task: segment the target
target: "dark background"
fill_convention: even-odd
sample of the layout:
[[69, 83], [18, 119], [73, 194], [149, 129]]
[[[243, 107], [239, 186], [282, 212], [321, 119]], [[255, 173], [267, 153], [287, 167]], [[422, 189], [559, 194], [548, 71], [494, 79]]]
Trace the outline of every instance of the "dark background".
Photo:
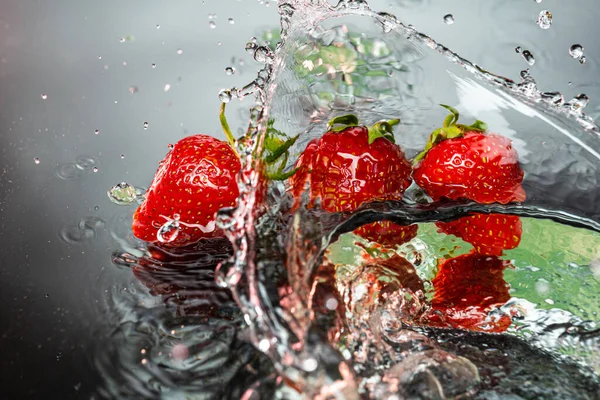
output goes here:
[[[129, 285], [132, 275], [111, 265], [111, 253], [120, 247], [110, 235], [112, 220], [133, 213], [133, 208], [122, 209], [108, 201], [106, 190], [122, 180], [141, 187], [147, 185], [169, 144], [189, 134], [203, 132], [222, 138], [217, 117], [219, 89], [251, 82], [259, 67], [243, 49], [247, 40], [279, 25], [274, 1], [267, 6], [254, 0], [131, 0], [78, 1], [66, 0], [0, 0], [0, 378], [0, 398], [92, 398], [100, 379], [90, 359], [97, 333], [107, 322], [102, 313], [109, 291]], [[514, 48], [530, 49], [537, 60], [531, 71], [542, 91], [561, 90], [567, 99], [583, 91], [591, 97], [588, 113], [600, 117], [598, 21], [600, 17], [600, 4], [595, 0], [560, 1], [545, 0], [539, 5], [533, 0], [390, 0], [370, 2], [374, 9], [389, 11], [467, 58], [500, 75], [515, 79], [528, 66]], [[232, 124], [241, 128], [249, 103], [234, 102], [229, 109]], [[571, 43], [583, 44], [588, 62], [582, 65], [567, 55]], [[542, 31], [534, 22], [543, 8], [554, 13], [554, 25]], [[78, 225], [100, 218], [95, 229], [81, 229]], [[83, 171], [73, 166], [81, 156], [89, 161]], [[457, 22], [446, 26], [442, 16], [451, 12]], [[209, 26], [209, 14], [216, 14], [214, 29]], [[229, 65], [237, 70], [231, 77], [224, 72]]]

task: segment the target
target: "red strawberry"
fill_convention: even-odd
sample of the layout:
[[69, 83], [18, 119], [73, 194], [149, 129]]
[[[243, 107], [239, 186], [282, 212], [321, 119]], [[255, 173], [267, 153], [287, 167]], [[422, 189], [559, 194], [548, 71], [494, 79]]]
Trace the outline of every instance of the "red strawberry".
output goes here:
[[503, 250], [514, 249], [519, 245], [522, 233], [522, 224], [519, 216], [499, 214], [477, 214], [465, 217], [449, 222], [437, 222], [438, 231], [456, 236], [473, 245], [477, 253], [485, 255], [491, 255], [498, 256], [502, 255]]
[[456, 125], [459, 115], [456, 110], [448, 106], [444, 106], [452, 112], [446, 119], [443, 127], [433, 132], [424, 152], [416, 158], [417, 164], [413, 173], [413, 179], [433, 199], [437, 201], [442, 198], [455, 199], [470, 199], [477, 202], [487, 204], [496, 202], [504, 204], [515, 201], [524, 201], [526, 196], [521, 184], [523, 177], [523, 172], [519, 165], [517, 153], [512, 146], [510, 139], [493, 133], [484, 133], [488, 126], [480, 121], [470, 126]]
[[504, 304], [510, 299], [509, 288], [503, 277], [504, 268], [510, 267], [510, 263], [493, 256], [485, 256], [474, 253], [470, 253], [443, 261], [439, 266], [438, 273], [432, 281], [435, 292], [431, 303], [432, 311], [428, 317], [428, 323], [435, 326], [442, 326], [479, 331], [494, 332], [504, 332], [511, 323], [510, 317], [504, 316], [496, 320], [487, 315], [490, 311]]
[[[291, 190], [297, 196], [303, 191], [306, 181], [310, 181], [310, 198], [312, 204], [319, 197], [323, 209], [330, 212], [352, 211], [366, 202], [375, 201], [401, 200], [404, 192], [410, 184], [411, 166], [400, 147], [394, 143], [391, 125], [398, 124], [398, 120], [377, 123], [372, 127], [358, 126], [358, 119], [354, 116], [342, 116], [329, 121], [330, 130], [317, 140], [311, 141], [296, 163], [296, 173], [290, 178]], [[415, 227], [405, 227], [386, 221], [369, 224], [358, 229], [354, 232], [369, 240], [376, 241], [381, 240], [389, 244], [400, 244], [414, 237]], [[343, 127], [331, 127], [335, 124], [343, 124]]]
[[133, 218], [133, 232], [136, 237], [149, 242], [165, 241], [157, 237], [159, 229], [170, 220], [175, 219], [179, 216], [178, 229], [171, 233], [170, 246], [183, 246], [197, 241], [202, 238], [219, 236], [223, 234], [214, 226], [215, 214], [220, 208], [233, 206], [239, 194], [236, 178], [241, 166], [237, 155], [230, 145], [208, 135], [195, 135], [183, 139], [177, 143], [161, 162], [151, 185], [146, 194], [145, 200], [135, 212]]

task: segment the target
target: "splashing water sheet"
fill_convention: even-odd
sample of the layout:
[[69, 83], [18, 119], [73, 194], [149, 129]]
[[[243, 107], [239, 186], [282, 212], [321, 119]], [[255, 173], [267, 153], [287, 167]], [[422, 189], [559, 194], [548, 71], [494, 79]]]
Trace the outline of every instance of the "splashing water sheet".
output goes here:
[[[209, 94], [232, 107], [237, 100], [250, 100], [249, 123], [235, 144], [241, 163], [237, 206], [219, 210], [215, 222], [203, 225], [187, 222], [185, 214], [161, 215], [165, 223], [157, 229], [157, 243], [145, 243], [132, 237], [130, 207], [144, 203], [146, 190], [128, 179], [104, 189], [115, 211], [110, 218], [91, 216], [76, 219], [58, 230], [60, 243], [77, 246], [109, 232], [114, 275], [102, 286], [104, 302], [93, 307], [106, 320], [89, 358], [103, 379], [93, 398], [230, 399], [600, 399], [600, 384], [600, 129], [585, 110], [590, 98], [579, 92], [569, 101], [560, 91], [539, 90], [535, 69], [544, 63], [544, 53], [530, 41], [512, 45], [523, 68], [518, 80], [507, 79], [465, 59], [396, 15], [374, 9], [364, 1], [283, 0], [267, 3], [278, 10], [281, 27], [249, 41], [244, 48], [261, 68], [251, 83]], [[322, 138], [333, 118], [352, 114], [399, 147], [413, 170], [433, 131], [447, 121], [452, 128], [447, 109], [460, 111], [460, 123], [486, 128], [509, 140], [524, 174], [519, 201], [482, 202], [461, 198], [437, 198], [412, 181], [399, 197], [374, 199], [350, 208], [330, 210], [330, 197], [312, 198], [313, 177], [295, 187], [299, 159]], [[367, 184], [359, 168], [378, 168], [375, 153], [360, 157], [342, 152], [333, 164], [341, 178], [323, 191], [344, 199]], [[104, 172], [97, 156], [80, 156], [50, 167], [59, 182], [67, 184]], [[277, 172], [286, 179], [268, 179], [271, 167], [266, 158], [272, 133], [293, 139]], [[540, 32], [551, 34], [560, 27], [560, 18], [545, 1], [528, 22]], [[220, 228], [227, 237], [209, 237], [184, 248], [170, 247], [186, 227], [208, 233]], [[203, 22], [210, 31], [240, 25], [241, 19], [210, 13]], [[561, 51], [575, 67], [583, 67], [588, 49], [573, 41]], [[460, 12], [448, 10], [434, 18], [449, 31], [468, 21]], [[364, 234], [368, 226], [399, 227], [389, 244]], [[220, 72], [233, 79], [244, 75], [245, 64], [234, 59]], [[159, 128], [158, 120], [143, 117], [134, 127], [145, 134]], [[170, 53], [182, 60], [194, 51], [175, 47]], [[36, 91], [36, 100], [50, 103], [57, 96]], [[35, 168], [50, 164], [47, 157], [30, 157]], [[403, 7], [426, 7], [428, 2], [397, 1]], [[174, 93], [178, 84], [161, 84], [160, 93]], [[117, 41], [126, 47], [135, 37], [123, 36]], [[154, 72], [161, 70], [161, 61], [147, 65]], [[104, 127], [90, 131], [99, 138], [107, 131]], [[139, 96], [137, 86], [129, 86], [128, 95]], [[171, 28], [152, 22], [153, 31]]]

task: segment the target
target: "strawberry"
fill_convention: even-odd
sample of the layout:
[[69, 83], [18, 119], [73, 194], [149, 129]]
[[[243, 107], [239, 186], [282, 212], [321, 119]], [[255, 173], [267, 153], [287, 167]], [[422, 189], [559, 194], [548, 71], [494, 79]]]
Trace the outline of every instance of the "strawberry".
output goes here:
[[413, 172], [413, 179], [435, 201], [445, 198], [450, 199], [468, 199], [485, 204], [498, 202], [504, 204], [515, 201], [520, 202], [524, 201], [526, 196], [521, 184], [524, 174], [519, 165], [517, 153], [512, 146], [510, 139], [497, 134], [485, 133], [487, 125], [479, 120], [470, 126], [456, 124], [460, 113], [451, 107], [442, 105], [451, 112], [444, 122], [443, 126], [432, 133], [424, 151], [414, 159], [417, 163]]
[[476, 252], [480, 254], [498, 256], [502, 255], [503, 250], [514, 249], [519, 245], [522, 233], [522, 224], [519, 216], [499, 214], [473, 214], [475, 215], [465, 217], [449, 222], [437, 222], [438, 231], [446, 234], [450, 234], [456, 236], [473, 245]]
[[[310, 182], [310, 198], [311, 204], [320, 198], [322, 209], [331, 212], [353, 211], [365, 202], [378, 201], [401, 200], [404, 192], [410, 184], [411, 166], [400, 147], [394, 143], [392, 128], [399, 120], [377, 122], [373, 127], [359, 126], [357, 118], [351, 114], [332, 119], [329, 123], [329, 130], [321, 137], [310, 142], [296, 163], [296, 172], [290, 179], [291, 191], [297, 197], [301, 194], [307, 181]], [[355, 233], [368, 240], [385, 242], [386, 246], [404, 243], [416, 235], [416, 227], [404, 227], [388, 221], [382, 221], [369, 224], [357, 229]]]
[[473, 253], [466, 254], [445, 260], [439, 265], [438, 272], [432, 282], [435, 292], [431, 303], [432, 309], [427, 321], [430, 325], [489, 332], [503, 332], [510, 326], [511, 320], [509, 316], [502, 316], [497, 320], [487, 315], [490, 311], [504, 304], [510, 299], [509, 288], [503, 277], [503, 271], [511, 264], [494, 256], [486, 256]]
[[[229, 144], [209, 136], [200, 134], [184, 138], [176, 144], [161, 162], [143, 202], [133, 215], [133, 233], [137, 238], [150, 242], [167, 242], [169, 246], [184, 246], [204, 238], [223, 236], [215, 226], [215, 213], [221, 208], [234, 206], [239, 193], [236, 177], [241, 167], [237, 154]], [[161, 226], [172, 220], [170, 236], [158, 234]]]

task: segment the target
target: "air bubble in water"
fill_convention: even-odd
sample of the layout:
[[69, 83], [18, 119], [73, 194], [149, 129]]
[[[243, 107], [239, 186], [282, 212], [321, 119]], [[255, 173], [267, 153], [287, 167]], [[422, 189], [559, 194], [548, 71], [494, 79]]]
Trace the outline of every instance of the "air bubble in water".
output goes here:
[[34, 163], [36, 164], [40, 164], [40, 159], [36, 157], [34, 159]]
[[570, 56], [573, 58], [577, 59], [581, 57], [583, 55], [584, 49], [580, 44], [574, 44], [570, 47], [569, 52]]
[[222, 89], [219, 93], [219, 98], [223, 103], [227, 103], [231, 101], [232, 97], [230, 90], [224, 89]]
[[148, 122], [144, 122], [143, 125], [143, 129], [146, 130], [148, 129], [149, 124]]
[[177, 238], [180, 229], [179, 218], [180, 218], [179, 214], [174, 214], [173, 218], [165, 223], [161, 227], [157, 232], [157, 238], [160, 242], [165, 243], [169, 243], [173, 241]]
[[548, 10], [544, 10], [542, 11], [541, 11], [538, 17], [537, 24], [543, 29], [549, 29], [552, 24], [552, 15]]
[[522, 53], [522, 55], [526, 62], [531, 66], [533, 66], [535, 63], [535, 59], [532, 53], [528, 50], [524, 50]]
[[216, 24], [215, 22], [211, 20], [210, 22], [209, 20], [209, 27], [212, 29], [216, 28]]
[[233, 18], [229, 18], [228, 21], [229, 24], [233, 25], [235, 22]]
[[452, 14], [448, 14], [443, 17], [444, 23], [448, 24], [449, 25], [453, 24], [455, 21], [455, 20]]
[[180, 48], [178, 49], [177, 49], [176, 53], [179, 55], [183, 54], [183, 50]]
[[235, 72], [235, 68], [231, 67], [226, 67], [225, 70], [226, 74], [229, 75], [233, 75]]
[[127, 205], [131, 204], [136, 201], [137, 197], [137, 192], [135, 187], [125, 182], [121, 182], [112, 187], [107, 193], [108, 196], [111, 201], [112, 202], [119, 205]]
[[47, 94], [41, 94], [41, 98], [44, 100], [46, 100], [48, 98]]

